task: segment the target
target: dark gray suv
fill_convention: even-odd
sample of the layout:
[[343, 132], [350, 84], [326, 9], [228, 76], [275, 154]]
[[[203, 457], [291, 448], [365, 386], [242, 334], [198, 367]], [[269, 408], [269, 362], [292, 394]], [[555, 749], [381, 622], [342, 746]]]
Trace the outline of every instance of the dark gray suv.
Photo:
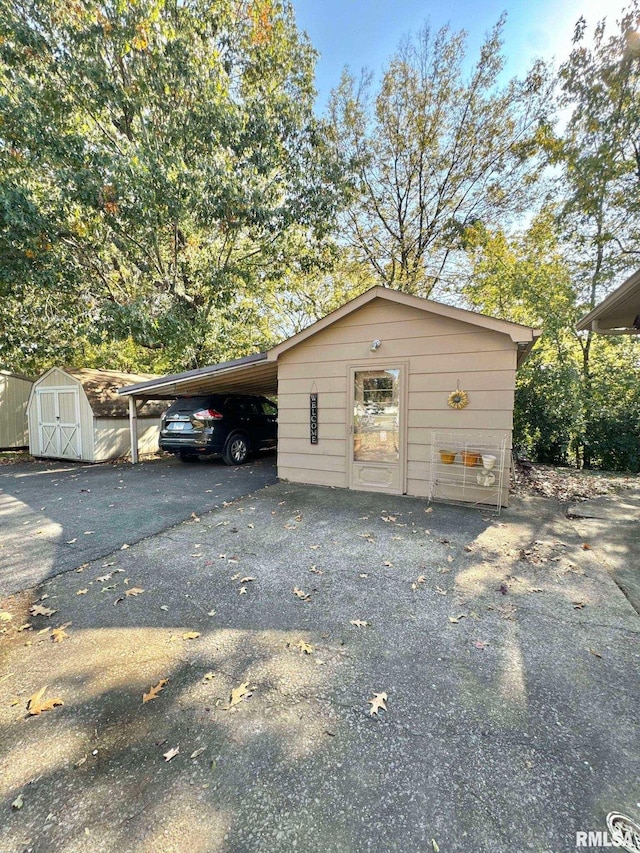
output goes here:
[[263, 396], [232, 394], [212, 394], [204, 396], [182, 397], [177, 399], [162, 416], [159, 443], [160, 449], [177, 455], [184, 462], [195, 462], [201, 454], [221, 456], [227, 465], [240, 465], [246, 461], [250, 452], [277, 446], [277, 405]]

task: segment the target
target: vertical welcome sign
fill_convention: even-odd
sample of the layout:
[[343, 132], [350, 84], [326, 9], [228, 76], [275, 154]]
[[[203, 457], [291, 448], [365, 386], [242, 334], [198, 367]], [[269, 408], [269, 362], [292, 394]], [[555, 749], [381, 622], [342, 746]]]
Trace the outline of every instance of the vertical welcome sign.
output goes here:
[[310, 444], [318, 444], [318, 393], [310, 393]]

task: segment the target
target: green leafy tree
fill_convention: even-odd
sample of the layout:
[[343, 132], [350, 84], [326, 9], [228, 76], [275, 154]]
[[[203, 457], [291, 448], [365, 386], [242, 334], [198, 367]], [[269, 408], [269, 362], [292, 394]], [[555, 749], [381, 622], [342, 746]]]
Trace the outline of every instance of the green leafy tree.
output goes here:
[[[581, 335], [574, 330], [582, 311], [579, 289], [575, 285], [568, 250], [558, 231], [555, 211], [544, 208], [524, 234], [508, 237], [501, 231], [491, 233], [481, 229], [469, 234], [472, 275], [463, 293], [473, 307], [485, 313], [544, 329], [543, 334], [517, 376], [514, 422], [514, 443], [538, 461], [557, 464], [590, 462], [607, 468], [639, 470], [638, 425], [640, 421], [640, 389], [636, 378], [640, 363], [640, 340], [597, 336], [593, 341], [593, 373], [585, 376]], [[589, 405], [585, 406], [585, 390], [589, 387]]]
[[120, 338], [155, 354], [155, 363], [180, 368], [230, 356], [228, 328], [246, 329], [249, 302], [260, 304], [286, 269], [297, 244], [291, 231], [303, 234], [312, 257], [314, 244], [329, 228], [341, 196], [339, 165], [326, 146], [324, 128], [312, 115], [314, 52], [305, 36], [298, 33], [290, 4], [284, 0], [87, 0], [0, 0], [0, 156], [5, 166], [0, 184], [0, 288], [5, 299], [19, 301], [21, 287], [34, 295], [34, 309], [52, 293], [58, 294], [61, 312], [77, 318], [77, 336], [86, 336], [96, 355]]
[[544, 112], [550, 86], [544, 66], [537, 64], [524, 81], [499, 82], [503, 68], [502, 43], [503, 17], [484, 41], [477, 61], [467, 74], [466, 33], [453, 33], [446, 27], [434, 34], [427, 25], [416, 38], [406, 40], [391, 60], [375, 93], [371, 74], [365, 74], [358, 83], [346, 70], [329, 106], [334, 142], [342, 158], [351, 164], [354, 185], [352, 199], [342, 223], [342, 233], [360, 259], [370, 265], [378, 283], [427, 297], [464, 248], [466, 229], [479, 223], [495, 227], [530, 205], [540, 138], [545, 132]]

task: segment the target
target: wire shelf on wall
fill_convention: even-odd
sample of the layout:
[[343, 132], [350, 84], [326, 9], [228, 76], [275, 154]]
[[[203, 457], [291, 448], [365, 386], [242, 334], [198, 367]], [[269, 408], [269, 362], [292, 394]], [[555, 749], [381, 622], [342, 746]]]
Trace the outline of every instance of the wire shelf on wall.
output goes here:
[[509, 470], [506, 452], [507, 434], [497, 441], [488, 440], [481, 433], [465, 432], [432, 432], [431, 445], [430, 484], [429, 500], [476, 506], [483, 508], [495, 508], [497, 512], [501, 512], [505, 477]]

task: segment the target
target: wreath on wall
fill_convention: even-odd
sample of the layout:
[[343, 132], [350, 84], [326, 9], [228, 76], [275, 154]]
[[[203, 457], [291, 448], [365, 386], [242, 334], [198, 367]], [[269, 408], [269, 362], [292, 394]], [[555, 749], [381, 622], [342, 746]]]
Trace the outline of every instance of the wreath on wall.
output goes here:
[[449, 407], [456, 409], [463, 409], [469, 404], [468, 394], [459, 388], [449, 394], [447, 403], [448, 402]]

